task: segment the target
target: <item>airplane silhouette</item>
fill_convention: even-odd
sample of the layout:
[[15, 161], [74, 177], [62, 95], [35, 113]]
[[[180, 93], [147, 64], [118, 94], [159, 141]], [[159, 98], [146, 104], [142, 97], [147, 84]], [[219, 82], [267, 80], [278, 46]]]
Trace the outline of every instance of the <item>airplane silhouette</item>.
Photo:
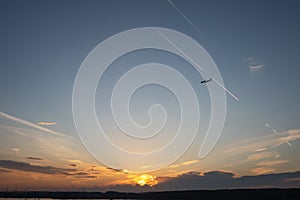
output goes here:
[[212, 79], [212, 78], [209, 79], [201, 81], [201, 83], [207, 83], [213, 80]]

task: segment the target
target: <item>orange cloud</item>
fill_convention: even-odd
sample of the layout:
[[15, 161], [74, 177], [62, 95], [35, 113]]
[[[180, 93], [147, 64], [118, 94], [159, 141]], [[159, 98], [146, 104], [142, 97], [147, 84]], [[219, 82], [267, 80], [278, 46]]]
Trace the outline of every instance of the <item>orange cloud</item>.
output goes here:
[[288, 160], [273, 160], [271, 161], [264, 161], [257, 163], [257, 166], [270, 166], [279, 165], [283, 164], [288, 163]]
[[258, 168], [252, 169], [251, 172], [257, 175], [265, 174], [270, 173], [275, 171], [276, 170], [268, 167], [260, 167]]
[[274, 152], [260, 152], [262, 153], [258, 153], [249, 155], [245, 161], [256, 161], [268, 158], [278, 158], [280, 155], [278, 153]]
[[59, 124], [57, 122], [43, 121], [36, 123], [39, 125], [46, 125], [46, 126], [50, 125], [54, 125]]

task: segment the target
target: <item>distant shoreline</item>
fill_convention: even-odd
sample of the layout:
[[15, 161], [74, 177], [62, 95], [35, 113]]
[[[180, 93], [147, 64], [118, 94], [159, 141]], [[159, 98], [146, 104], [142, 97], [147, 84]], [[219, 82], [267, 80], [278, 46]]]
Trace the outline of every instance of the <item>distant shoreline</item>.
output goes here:
[[182, 191], [175, 191], [153, 192], [136, 193], [114, 192], [113, 191], [107, 192], [58, 192], [34, 191], [0, 192], [0, 198], [41, 198], [64, 199], [201, 199], [205, 200], [212, 199], [219, 200], [226, 199], [230, 200], [235, 199], [247, 199], [251, 200], [264, 199], [295, 199], [295, 200], [300, 198], [300, 188], [293, 189], [243, 189], [221, 190], [204, 190]]

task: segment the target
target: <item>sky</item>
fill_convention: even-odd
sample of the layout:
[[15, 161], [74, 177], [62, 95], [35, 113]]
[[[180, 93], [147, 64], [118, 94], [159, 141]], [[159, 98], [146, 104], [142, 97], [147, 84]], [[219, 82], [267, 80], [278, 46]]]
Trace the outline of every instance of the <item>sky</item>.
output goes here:
[[[295, 0], [212, 1], [172, 0], [173, 5], [166, 0], [87, 1], [79, 0], [29, 1], [3, 0], [0, 7], [0, 65], [1, 69], [0, 78], [0, 190], [97, 190], [138, 191], [237, 188], [284, 187], [300, 187], [300, 162], [298, 154], [300, 147], [300, 120], [299, 67], [300, 3]], [[108, 137], [120, 147], [129, 151], [147, 152], [160, 148], [174, 137], [180, 123], [180, 103], [169, 88], [150, 84], [138, 89], [132, 96], [129, 105], [131, 115], [137, 124], [144, 125], [152, 122], [147, 112], [151, 105], [159, 103], [165, 107], [167, 118], [162, 134], [156, 138], [156, 142], [149, 140], [132, 140], [116, 127], [109, 103], [113, 88], [122, 75], [135, 66], [148, 63], [159, 63], [170, 66], [188, 79], [197, 97], [200, 110], [200, 124], [192, 144], [180, 157], [161, 169], [142, 173], [131, 170], [143, 165], [146, 170], [149, 164], [164, 163], [165, 159], [173, 156], [173, 151], [163, 154], [156, 160], [139, 160], [132, 162], [124, 155], [117, 163], [127, 162], [127, 168], [108, 166], [100, 162], [92, 155], [85, 142], [80, 141], [85, 137], [77, 133], [72, 111], [72, 94], [77, 73], [84, 60], [97, 45], [113, 35], [132, 29], [143, 27], [158, 27], [171, 29], [183, 33], [202, 45], [216, 64], [226, 88], [238, 97], [238, 101], [226, 92], [226, 114], [225, 123], [218, 141], [211, 152], [203, 159], [198, 159], [198, 152], [208, 128], [211, 115], [209, 87], [225, 92], [213, 81], [202, 85], [200, 81], [209, 77], [199, 75], [189, 59], [165, 51], [154, 49], [145, 49], [133, 51], [121, 56], [110, 65], [97, 85], [95, 97], [95, 112]], [[186, 43], [177, 41], [196, 57], [201, 54]], [[114, 162], [118, 156], [107, 150], [103, 155], [109, 157], [108, 162]], [[161, 119], [162, 113], [158, 112], [152, 120]], [[82, 135], [97, 134], [96, 128]], [[150, 73], [141, 77], [142, 80], [151, 77]], [[164, 81], [172, 81], [171, 76], [165, 76]], [[193, 119], [190, 115], [187, 125], [191, 125]], [[183, 136], [187, 138], [190, 133], [189, 128]], [[164, 74], [153, 74], [158, 79]], [[122, 120], [123, 113], [117, 115]], [[151, 130], [140, 134], [150, 134]], [[97, 140], [87, 140], [97, 144]], [[116, 51], [113, 47], [108, 53]]]

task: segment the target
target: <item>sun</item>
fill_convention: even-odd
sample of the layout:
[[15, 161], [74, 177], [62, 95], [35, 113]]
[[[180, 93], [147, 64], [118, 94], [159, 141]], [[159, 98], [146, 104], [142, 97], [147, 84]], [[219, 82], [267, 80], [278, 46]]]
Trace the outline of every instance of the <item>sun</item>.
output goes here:
[[137, 183], [138, 184], [141, 186], [144, 186], [146, 184], [146, 180], [138, 180]]
[[145, 174], [138, 176], [136, 179], [136, 183], [141, 186], [147, 185], [152, 186], [157, 184], [157, 181], [154, 179], [157, 177], [150, 175]]

